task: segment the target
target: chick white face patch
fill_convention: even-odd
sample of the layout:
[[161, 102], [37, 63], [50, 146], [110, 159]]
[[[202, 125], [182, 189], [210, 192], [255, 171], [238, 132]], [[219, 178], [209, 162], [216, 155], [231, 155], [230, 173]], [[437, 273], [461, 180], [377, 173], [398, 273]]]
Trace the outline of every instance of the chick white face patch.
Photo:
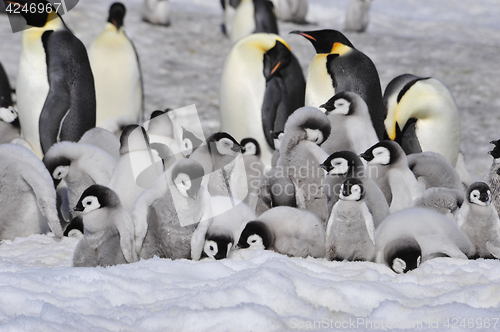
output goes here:
[[324, 140], [323, 133], [318, 129], [313, 129], [307, 128], [305, 129], [306, 133], [306, 139], [318, 145], [319, 145], [324, 142], [322, 141]]
[[82, 200], [82, 204], [84, 208], [83, 213], [86, 214], [95, 210], [99, 209], [101, 206], [97, 197], [93, 196], [87, 196]]
[[369, 163], [373, 164], [377, 164], [388, 165], [390, 162], [390, 152], [387, 148], [383, 147], [378, 147], [372, 150], [372, 152], [374, 157]]

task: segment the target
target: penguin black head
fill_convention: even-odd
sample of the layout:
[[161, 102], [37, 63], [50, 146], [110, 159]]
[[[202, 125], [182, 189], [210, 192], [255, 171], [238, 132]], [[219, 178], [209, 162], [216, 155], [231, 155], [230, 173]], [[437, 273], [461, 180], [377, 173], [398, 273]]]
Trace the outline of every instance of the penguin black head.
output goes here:
[[370, 163], [385, 165], [395, 164], [404, 154], [404, 152], [397, 142], [388, 140], [384, 140], [374, 145], [367, 150], [359, 156], [361, 157]]
[[232, 247], [233, 243], [233, 239], [231, 236], [224, 234], [212, 234], [206, 238], [204, 246], [204, 253], [209, 257], [218, 260], [223, 259], [227, 257]]
[[289, 33], [294, 34], [298, 34], [304, 37], [310, 41], [313, 45], [315, 49], [317, 54], [329, 54], [334, 52], [334, 46], [337, 42], [350, 48], [354, 49], [354, 47], [350, 41], [340, 32], [336, 30], [331, 30], [325, 29], [327, 30], [305, 31], [293, 31]]
[[83, 212], [85, 214], [89, 213], [95, 210], [102, 208], [115, 208], [121, 205], [118, 195], [114, 191], [107, 187], [100, 185], [95, 184], [87, 188], [82, 194], [74, 210], [75, 211]]
[[172, 166], [172, 181], [176, 186], [179, 191], [186, 197], [189, 197], [193, 199], [196, 199], [201, 186], [202, 179], [204, 175], [204, 170], [202, 166], [196, 161], [192, 159], [181, 159]]
[[266, 249], [270, 247], [273, 238], [271, 232], [266, 224], [261, 221], [255, 220], [257, 221], [250, 221], [245, 227], [240, 236], [238, 244], [238, 248], [262, 249]]
[[340, 192], [340, 199], [344, 200], [357, 201], [362, 200], [365, 194], [364, 187], [362, 181], [356, 178], [347, 178], [343, 183]]
[[344, 175], [349, 173], [354, 174], [357, 176], [361, 176], [364, 171], [364, 166], [361, 160], [358, 155], [351, 151], [345, 150], [336, 152], [335, 152], [328, 157], [319, 167], [324, 169], [328, 173], [331, 175]]
[[168, 113], [169, 110], [170, 112], [170, 109], [165, 109], [167, 110], [162, 111], [164, 110], [156, 110], [152, 112], [150, 116], [150, 120], [151, 120], [161, 115]]
[[138, 143], [143, 143], [145, 147], [146, 146], [149, 147], [149, 140], [148, 135], [146, 131], [143, 127], [139, 125], [134, 124], [132, 125], [126, 125], [122, 131], [120, 138], [120, 154], [124, 154], [129, 152], [134, 151], [134, 147], [129, 143], [131, 143], [129, 139], [130, 138], [132, 133], [139, 128], [141, 128], [142, 133], [142, 137], [144, 141]]
[[282, 139], [284, 135], [284, 132], [282, 131], [271, 131], [271, 135], [273, 139], [274, 147], [277, 151], [279, 149], [281, 142]]
[[125, 14], [126, 14], [126, 8], [123, 4], [119, 2], [114, 2], [110, 7], [109, 11], [108, 22], [113, 24], [116, 28], [118, 30], [123, 26]]
[[385, 256], [385, 260], [389, 265], [394, 272], [401, 274], [417, 268], [420, 264], [422, 255], [421, 248], [418, 243], [414, 238], [401, 238], [391, 242], [386, 245], [384, 250]]
[[242, 150], [240, 144], [229, 134], [225, 132], [217, 132], [209, 137], [207, 140], [208, 148], [211, 154], [216, 153], [226, 156], [234, 156]]
[[202, 140], [197, 137], [191, 132], [182, 127], [182, 145], [181, 147], [182, 151], [186, 158], [188, 158], [203, 142]]
[[492, 149], [494, 150], [489, 151], [489, 154], [495, 159], [496, 159], [500, 158], [500, 139], [495, 141], [495, 140], [490, 142], [490, 143], [495, 145], [496, 146]]
[[[60, 17], [50, 2], [46, 0], [5, 0], [3, 1], [11, 5], [21, 7], [20, 13], [25, 19], [27, 24], [31, 26], [40, 28], [45, 26], [48, 22], [56, 18]], [[37, 10], [31, 10], [31, 8], [35, 8]]]
[[71, 162], [71, 160], [65, 157], [59, 157], [47, 159], [45, 155], [42, 161], [50, 174], [54, 182], [54, 186], [56, 189], [62, 179], [63, 179], [67, 176]]
[[261, 152], [259, 143], [253, 138], [246, 138], [242, 139], [240, 144], [243, 152], [243, 155], [251, 155], [260, 156]]
[[490, 187], [486, 183], [482, 182], [476, 182], [471, 184], [467, 190], [466, 195], [469, 203], [478, 205], [483, 206], [488, 206], [491, 202], [492, 196]]
[[20, 124], [17, 111], [11, 106], [6, 106], [4, 107], [0, 106], [0, 121], [11, 124], [14, 128], [20, 129]]
[[276, 45], [264, 54], [264, 76], [267, 82], [268, 81], [291, 63], [293, 56], [289, 47], [278, 40], [276, 40]]

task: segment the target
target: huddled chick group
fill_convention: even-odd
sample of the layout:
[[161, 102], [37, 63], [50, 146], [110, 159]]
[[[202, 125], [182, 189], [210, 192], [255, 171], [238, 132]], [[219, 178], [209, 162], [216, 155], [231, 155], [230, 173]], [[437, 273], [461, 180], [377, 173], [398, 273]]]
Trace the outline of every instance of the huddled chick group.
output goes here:
[[[23, 33], [39, 33], [24, 44], [18, 80], [16, 112], [7, 76], [0, 65], [0, 239], [10, 239], [51, 230], [57, 238], [65, 235], [81, 237], [74, 254], [73, 266], [108, 266], [157, 257], [173, 259], [224, 259], [238, 250], [269, 249], [288, 256], [321, 258], [340, 261], [372, 261], [385, 264], [397, 273], [404, 273], [435, 257], [472, 258], [500, 258], [500, 194], [500, 141], [494, 141], [493, 164], [485, 182], [471, 183], [460, 152], [460, 123], [457, 107], [450, 91], [439, 80], [406, 74], [394, 78], [382, 93], [378, 72], [369, 57], [355, 48], [345, 35], [336, 30], [292, 31], [310, 41], [317, 53], [310, 63], [307, 80], [288, 43], [279, 35], [272, 2], [265, 0], [222, 1], [224, 16], [223, 31], [235, 42], [225, 61], [220, 84], [221, 130], [205, 138], [195, 111], [189, 108], [154, 112], [144, 124], [142, 77], [133, 45], [124, 32], [125, 5], [118, 3], [111, 5], [107, 26], [88, 51], [55, 13], [23, 13], [31, 28]], [[151, 23], [169, 25], [167, 1], [144, 1], [143, 18]], [[304, 23], [308, 5], [275, 0], [274, 5], [282, 19]], [[44, 0], [10, 1], [23, 6], [48, 2]]]

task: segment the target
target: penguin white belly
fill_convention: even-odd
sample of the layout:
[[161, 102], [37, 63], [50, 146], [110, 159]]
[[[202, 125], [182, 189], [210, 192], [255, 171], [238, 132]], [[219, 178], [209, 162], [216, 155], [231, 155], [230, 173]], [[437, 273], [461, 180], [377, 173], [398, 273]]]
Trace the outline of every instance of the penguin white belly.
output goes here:
[[256, 28], [255, 21], [254, 6], [252, 1], [244, 1], [238, 6], [234, 15], [232, 28], [231, 29], [231, 35], [230, 33], [231, 41], [234, 43], [240, 39], [253, 33]]
[[327, 54], [319, 54], [314, 57], [309, 67], [305, 96], [305, 106], [309, 106], [318, 107], [325, 103], [336, 94], [333, 86], [331, 77], [328, 73], [326, 68], [327, 62]]
[[89, 58], [94, 76], [96, 95], [96, 125], [105, 128], [113, 124], [117, 118], [121, 118], [125, 117], [131, 123], [138, 123], [140, 118], [142, 103], [140, 73], [136, 54], [133, 46], [123, 32], [109, 31], [106, 27], [106, 31], [97, 38], [92, 45], [89, 52]]
[[229, 56], [225, 64], [222, 76], [220, 90], [221, 130], [230, 134], [238, 141], [251, 136], [259, 142], [261, 149], [261, 160], [266, 165], [270, 165], [273, 151], [267, 142], [264, 133], [262, 123], [262, 108], [266, 85], [265, 79], [263, 75], [263, 55], [253, 49], [248, 48]]
[[231, 36], [232, 32], [233, 22], [236, 10], [231, 6], [229, 5], [229, 1], [225, 0], [226, 4], [225, 10], [224, 13], [224, 22], [227, 36]]
[[19, 119], [24, 139], [28, 141], [36, 155], [41, 158], [43, 154], [41, 149], [39, 133], [39, 119], [41, 112], [49, 91], [49, 86], [45, 53], [41, 39], [42, 29], [31, 28], [23, 32], [23, 49], [21, 55], [16, 89], [17, 99], [17, 108], [19, 115]]

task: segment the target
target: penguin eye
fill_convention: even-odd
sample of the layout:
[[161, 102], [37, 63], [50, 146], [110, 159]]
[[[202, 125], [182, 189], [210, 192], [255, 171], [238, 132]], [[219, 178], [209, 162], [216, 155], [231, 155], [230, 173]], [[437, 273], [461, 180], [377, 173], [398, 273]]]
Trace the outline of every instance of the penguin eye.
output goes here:
[[255, 243], [258, 242], [254, 239], [255, 240], [251, 240], [251, 243]]
[[215, 247], [211, 246], [208, 248], [212, 251], [214, 251], [214, 248]]

